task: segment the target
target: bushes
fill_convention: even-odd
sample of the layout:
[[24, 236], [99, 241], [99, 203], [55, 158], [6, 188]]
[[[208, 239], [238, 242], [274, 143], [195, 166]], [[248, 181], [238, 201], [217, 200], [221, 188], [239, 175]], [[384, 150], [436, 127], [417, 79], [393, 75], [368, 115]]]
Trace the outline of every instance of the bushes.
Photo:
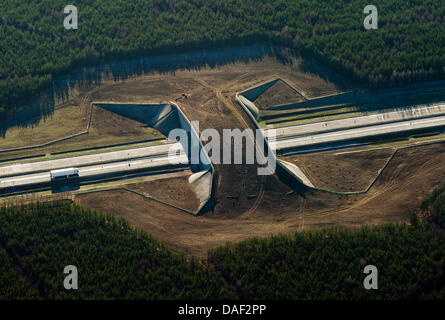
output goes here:
[[413, 211], [410, 215], [410, 222], [412, 226], [417, 226], [419, 222], [419, 220], [416, 213], [414, 212]]

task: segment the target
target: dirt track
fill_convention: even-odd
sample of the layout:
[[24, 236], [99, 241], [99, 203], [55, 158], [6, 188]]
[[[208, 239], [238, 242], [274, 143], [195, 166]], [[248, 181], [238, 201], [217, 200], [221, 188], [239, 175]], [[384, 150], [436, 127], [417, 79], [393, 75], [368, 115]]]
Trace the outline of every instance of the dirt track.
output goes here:
[[[203, 257], [208, 249], [229, 241], [237, 241], [256, 236], [263, 236], [325, 226], [342, 225], [352, 227], [370, 224], [405, 221], [426, 195], [445, 181], [445, 143], [409, 149], [400, 152], [391, 163], [368, 194], [360, 196], [341, 196], [312, 191], [300, 195], [295, 193], [275, 176], [265, 178], [257, 177], [255, 165], [216, 165], [215, 192], [216, 205], [213, 211], [201, 217], [194, 217], [177, 210], [129, 193], [115, 192], [105, 192], [98, 194], [77, 196], [76, 201], [84, 206], [107, 211], [126, 218], [136, 227], [143, 229], [173, 248]], [[263, 61], [247, 64], [236, 64], [214, 69], [195, 71], [179, 71], [174, 74], [146, 76], [108, 86], [92, 95], [92, 99], [102, 101], [143, 102], [176, 101], [190, 120], [200, 120], [200, 130], [208, 128], [223, 129], [252, 127], [251, 122], [233, 101], [234, 93], [279, 75], [310, 96], [322, 95], [337, 92], [334, 85], [314, 76], [303, 73], [268, 58]], [[345, 156], [341, 158], [322, 156], [312, 163], [308, 155], [304, 162], [305, 168], [310, 176], [317, 177], [313, 170], [314, 166], [331, 175], [330, 181], [324, 179], [324, 183], [331, 183], [343, 175], [359, 175], [365, 162], [369, 168], [357, 181], [357, 188], [366, 182], [386, 155], [363, 153], [351, 157]], [[163, 179], [156, 187], [160, 190], [169, 190], [169, 197], [179, 185]], [[175, 201], [184, 201], [184, 194]]]
[[374, 179], [394, 152], [393, 147], [379, 150], [356, 152], [349, 152], [340, 150], [327, 152], [308, 154], [290, 157], [284, 157], [283, 160], [296, 164], [316, 187], [334, 191], [347, 192], [359, 192], [365, 190]]
[[127, 219], [134, 225], [150, 233], [171, 247], [191, 254], [205, 256], [207, 249], [229, 242], [234, 242], [253, 237], [263, 237], [278, 233], [285, 233], [327, 226], [339, 226], [358, 227], [365, 224], [374, 225], [389, 222], [399, 222], [407, 220], [411, 212], [417, 208], [421, 200], [437, 186], [445, 181], [444, 161], [445, 157], [445, 144], [405, 150], [399, 153], [368, 194], [361, 196], [340, 196], [319, 192], [308, 192], [305, 199], [297, 194], [287, 195], [290, 190], [275, 177], [269, 177], [261, 206], [253, 213], [242, 214], [236, 217], [211, 213], [197, 218], [134, 195], [117, 192], [106, 192], [92, 196], [82, 195], [76, 199], [82, 205], [110, 212]]

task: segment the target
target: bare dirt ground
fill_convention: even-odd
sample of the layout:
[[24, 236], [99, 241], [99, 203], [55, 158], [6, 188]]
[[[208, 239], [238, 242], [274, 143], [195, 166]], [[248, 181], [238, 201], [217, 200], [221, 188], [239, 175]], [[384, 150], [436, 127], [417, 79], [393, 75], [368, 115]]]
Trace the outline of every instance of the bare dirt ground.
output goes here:
[[188, 182], [188, 177], [182, 177], [165, 180], [160, 180], [126, 185], [126, 188], [147, 194], [153, 197], [167, 202], [190, 211], [194, 211], [198, 210], [200, 203], [190, 185]]
[[344, 226], [354, 228], [364, 225], [374, 225], [391, 222], [397, 223], [407, 220], [410, 213], [418, 207], [422, 199], [436, 187], [445, 181], [445, 173], [443, 161], [445, 154], [444, 144], [402, 150], [384, 172], [370, 192], [360, 196], [342, 196], [316, 191], [308, 191], [305, 195], [289, 194], [290, 189], [274, 176], [268, 178], [263, 201], [254, 213], [247, 212], [238, 216], [209, 213], [200, 217], [195, 217], [138, 196], [121, 192], [104, 192], [99, 194], [77, 196], [76, 201], [84, 206], [105, 211], [127, 219], [135, 226], [148, 232], [172, 248], [191, 254], [205, 257], [207, 250], [227, 242], [235, 242], [254, 237], [264, 237], [279, 233], [286, 233], [328, 226]]
[[391, 148], [378, 150], [357, 152], [337, 151], [307, 154], [289, 157], [283, 157], [283, 160], [293, 163], [299, 167], [316, 187], [336, 191], [348, 192], [353, 191], [364, 191], [382, 168], [395, 150]]
[[278, 82], [268, 89], [255, 100], [255, 105], [261, 109], [266, 109], [274, 106], [299, 102], [306, 100], [301, 95], [296, 92], [282, 81], [278, 81]]
[[[287, 233], [326, 226], [340, 226], [355, 227], [385, 223], [406, 221], [412, 211], [417, 208], [423, 198], [445, 181], [445, 144], [436, 144], [401, 151], [391, 163], [368, 193], [360, 196], [342, 196], [321, 192], [311, 191], [296, 193], [275, 176], [258, 177], [255, 165], [216, 165], [214, 198], [216, 202], [214, 210], [199, 217], [194, 217], [183, 212], [130, 193], [111, 191], [94, 194], [77, 196], [76, 201], [86, 207], [103, 210], [127, 218], [135, 227], [145, 230], [174, 249], [204, 257], [208, 249], [229, 242], [234, 242], [257, 236], [262, 237], [280, 233]], [[279, 76], [287, 80], [311, 97], [338, 92], [336, 86], [316, 76], [301, 72], [295, 67], [285, 66], [271, 58], [249, 64], [239, 63], [213, 69], [208, 68], [198, 71], [178, 71], [173, 74], [157, 74], [140, 77], [100, 88], [90, 98], [95, 101], [144, 102], [176, 101], [190, 120], [199, 120], [201, 130], [212, 127], [216, 130], [253, 127], [253, 125], [234, 100], [235, 93]], [[312, 164], [309, 155], [304, 162], [307, 172], [316, 177], [312, 168], [317, 165], [326, 167], [321, 170], [336, 180], [345, 175], [344, 183], [350, 183], [345, 174], [358, 176], [357, 186], [364, 184], [383, 160], [386, 154], [378, 153], [348, 156], [320, 155]], [[164, 180], [166, 190], [175, 190], [175, 184]], [[165, 187], [145, 186], [149, 192]], [[323, 183], [333, 183], [320, 176]]]

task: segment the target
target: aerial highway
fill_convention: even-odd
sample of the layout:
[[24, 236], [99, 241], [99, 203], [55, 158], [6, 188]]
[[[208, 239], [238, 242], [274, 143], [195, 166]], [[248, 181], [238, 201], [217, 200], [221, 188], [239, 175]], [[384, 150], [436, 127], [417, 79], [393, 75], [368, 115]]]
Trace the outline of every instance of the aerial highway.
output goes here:
[[[62, 168], [75, 167], [79, 169], [79, 179], [98, 176], [109, 175], [126, 172], [179, 165], [187, 165], [189, 162], [187, 155], [183, 152], [182, 146], [178, 143], [142, 148], [98, 154], [30, 163], [18, 164], [8, 166], [0, 167], [0, 189], [22, 187], [29, 185], [42, 184], [46, 184], [51, 182], [51, 171]], [[171, 147], [181, 151], [174, 157], [169, 157], [168, 152]]]
[[8, 177], [20, 175], [47, 171], [71, 167], [79, 167], [89, 165], [107, 163], [146, 157], [163, 156], [167, 156], [171, 149], [177, 150], [184, 153], [181, 143], [170, 143], [160, 145], [138, 148], [100, 153], [66, 158], [42, 161], [14, 164], [0, 167], [0, 177]]
[[[98, 165], [87, 166], [79, 168], [79, 178], [86, 178], [105, 175], [109, 175], [118, 173], [122, 173], [139, 170], [148, 169], [171, 166], [172, 165], [188, 165], [188, 158], [184, 153], [173, 158], [168, 156], [147, 158], [127, 161], [121, 161]], [[29, 174], [4, 178], [0, 178], [0, 189], [20, 187], [36, 184], [45, 184], [51, 182], [50, 170], [46, 172]]]
[[413, 131], [413, 130], [430, 129], [445, 126], [445, 116], [436, 117], [395, 122], [387, 124], [375, 125], [351, 129], [341, 130], [324, 133], [312, 134], [303, 136], [291, 137], [270, 141], [271, 147], [276, 150], [280, 150], [292, 148], [344, 141], [376, 136]]
[[439, 104], [433, 106], [419, 107], [395, 111], [350, 118], [344, 119], [326, 121], [307, 124], [290, 126], [281, 128], [264, 130], [266, 137], [274, 133], [275, 133], [277, 139], [281, 139], [291, 137], [340, 130], [388, 123], [404, 121], [445, 115], [445, 104]]

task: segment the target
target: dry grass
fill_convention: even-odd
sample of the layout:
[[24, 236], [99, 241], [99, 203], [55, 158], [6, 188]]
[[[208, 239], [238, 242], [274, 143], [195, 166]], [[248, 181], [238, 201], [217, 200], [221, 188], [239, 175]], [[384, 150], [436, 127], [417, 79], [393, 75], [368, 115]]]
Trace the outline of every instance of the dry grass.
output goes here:
[[[42, 154], [48, 154], [88, 148], [96, 148], [120, 144], [137, 142], [147, 140], [165, 138], [162, 134], [156, 130], [148, 127], [144, 124], [118, 115], [98, 107], [94, 107], [90, 130], [88, 134], [83, 135], [63, 141], [57, 142], [47, 146], [31, 149], [0, 153], [0, 160], [19, 158]], [[42, 122], [33, 128], [26, 129], [26, 136], [32, 136], [35, 138], [28, 140], [18, 139], [25, 136], [20, 134], [21, 129], [14, 129], [8, 130], [9, 136], [7, 134], [4, 144], [9, 143], [9, 147], [15, 147], [28, 146], [43, 143], [67, 136], [76, 133], [84, 131], [86, 128], [88, 120], [81, 116], [78, 107], [56, 109], [52, 119]], [[74, 129], [71, 125], [70, 119], [73, 119], [72, 123], [81, 123]], [[67, 118], [65, 115], [67, 111], [71, 112]]]
[[4, 138], [0, 138], [0, 149], [6, 149], [29, 146], [38, 145], [74, 134], [85, 130], [87, 125], [87, 120], [82, 121], [81, 112], [79, 106], [69, 106], [64, 108], [56, 109], [50, 117], [43, 119], [36, 125], [28, 127], [14, 127], [8, 130]]

